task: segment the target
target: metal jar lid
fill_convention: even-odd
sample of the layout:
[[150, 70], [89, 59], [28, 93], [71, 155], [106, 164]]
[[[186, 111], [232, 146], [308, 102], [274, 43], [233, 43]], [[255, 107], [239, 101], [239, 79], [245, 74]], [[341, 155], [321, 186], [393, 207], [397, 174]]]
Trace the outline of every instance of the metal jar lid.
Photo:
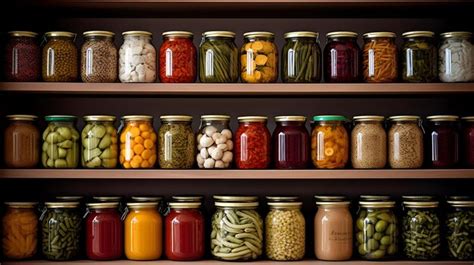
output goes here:
[[214, 195], [213, 198], [215, 201], [226, 202], [253, 202], [258, 201], [258, 196], [254, 196], [250, 195], [249, 196], [245, 195]]
[[116, 208], [120, 205], [119, 204], [118, 202], [101, 202], [99, 203], [87, 203], [86, 206], [91, 209], [107, 209]]
[[197, 209], [201, 207], [201, 202], [170, 202], [168, 204], [171, 209]]
[[161, 36], [166, 37], [174, 37], [189, 38], [193, 38], [193, 33], [188, 31], [168, 31], [161, 34], [163, 35]]
[[363, 38], [395, 38], [396, 36], [397, 35], [393, 32], [369, 32], [364, 34], [363, 33]]
[[113, 38], [115, 35], [116, 34], [110, 31], [94, 30], [96, 31], [87, 31], [83, 33], [83, 36], [86, 37], [106, 37]]
[[402, 198], [403, 200], [408, 201], [431, 201], [435, 199], [435, 196], [429, 195], [403, 195]]
[[266, 199], [270, 202], [293, 202], [299, 200], [299, 197], [297, 196], [266, 196]]
[[79, 207], [80, 203], [78, 202], [45, 202], [46, 209], [47, 208], [75, 208]]
[[390, 196], [386, 195], [361, 195], [359, 196], [360, 200], [365, 201], [388, 201], [392, 198]]
[[360, 116], [355, 116], [353, 117], [353, 121], [376, 121], [380, 122], [384, 121], [385, 117], [384, 116], [370, 115], [364, 115]]
[[265, 116], [240, 116], [237, 118], [239, 122], [266, 122], [268, 118]]
[[151, 208], [155, 208], [160, 204], [157, 202], [129, 202], [128, 204], [127, 202], [127, 207], [131, 209], [140, 209]]
[[147, 115], [127, 115], [122, 117], [122, 119], [125, 121], [149, 121], [153, 120], [153, 116]]
[[258, 202], [226, 202], [216, 201], [215, 204], [216, 207], [221, 208], [233, 208], [252, 209], [257, 208], [259, 204]]
[[172, 199], [177, 202], [199, 202], [203, 200], [203, 196], [199, 195], [175, 195], [177, 196], [172, 196]]
[[274, 118], [276, 122], [294, 121], [304, 122], [306, 121], [306, 117], [304, 116], [277, 116]]
[[166, 122], [173, 121], [179, 121], [188, 122], [192, 121], [192, 116], [186, 115], [163, 115], [165, 116], [160, 116], [161, 121], [168, 121]]
[[70, 115], [49, 115], [44, 117], [45, 121], [50, 122], [59, 122], [61, 121], [68, 122], [74, 121], [78, 118], [76, 116]]
[[35, 208], [38, 204], [38, 202], [4, 202], [5, 205], [11, 208]]
[[274, 38], [274, 33], [270, 32], [262, 31], [255, 31], [253, 32], [247, 32], [243, 34], [244, 38], [256, 38], [260, 37], [267, 38]]
[[13, 115], [8, 115], [5, 117], [9, 120], [15, 121], [34, 121], [38, 119], [38, 116], [32, 115], [28, 115], [17, 114]]
[[329, 38], [348, 37], [351, 38], [356, 38], [358, 37], [358, 33], [349, 31], [333, 31], [335, 32], [330, 32], [326, 34], [326, 37]]
[[420, 116], [410, 115], [399, 115], [397, 116], [391, 116], [387, 119], [389, 120], [394, 121], [418, 121], [422, 118]]
[[462, 31], [455, 31], [451, 32], [445, 32], [441, 34], [440, 33], [441, 38], [454, 38], [458, 37], [463, 38], [470, 38], [472, 36], [472, 32]]
[[301, 37], [312, 38], [317, 38], [319, 37], [319, 33], [310, 31], [296, 31], [294, 32], [288, 32], [284, 34], [284, 38], [286, 39], [291, 38], [297, 38]]
[[115, 116], [107, 115], [88, 115], [83, 117], [84, 121], [88, 122], [89, 121], [107, 121], [111, 122], [115, 121], [116, 117]]
[[461, 120], [467, 122], [474, 122], [474, 116], [464, 116], [466, 117], [462, 117]]
[[51, 32], [46, 32], [45, 35], [47, 37], [62, 37], [75, 38], [76, 36], [76, 34], [71, 32], [61, 31], [49, 31]]
[[324, 207], [329, 206], [346, 206], [350, 205], [350, 201], [316, 201], [316, 205]]
[[406, 38], [419, 37], [427, 37], [431, 38], [434, 37], [435, 33], [431, 31], [410, 31], [408, 32], [404, 32], [402, 35], [402, 37]]
[[122, 33], [123, 36], [147, 36], [152, 37], [152, 33], [147, 31], [127, 31]]
[[18, 37], [30, 37], [34, 38], [38, 36], [38, 33], [33, 32], [29, 31], [11, 31], [7, 33], [9, 36]]
[[438, 201], [403, 201], [403, 203], [404, 207], [409, 208], [436, 208], [438, 207], [439, 203]]
[[84, 198], [84, 196], [76, 195], [66, 195], [64, 196], [55, 196], [56, 200], [68, 202], [78, 202], [83, 200]]
[[163, 197], [159, 196], [132, 196], [131, 199], [136, 202], [159, 202], [163, 200]]
[[335, 202], [342, 201], [346, 200], [346, 196], [338, 195], [316, 195], [313, 197], [317, 200], [315, 201], [326, 202]]
[[459, 120], [459, 116], [453, 115], [432, 115], [434, 116], [429, 116], [426, 118], [427, 120], [435, 122], [436, 121], [457, 121]]
[[205, 37], [222, 37], [231, 38], [235, 38], [236, 33], [229, 31], [206, 31], [208, 32], [204, 32], [203, 35]]
[[299, 209], [302, 207], [303, 203], [301, 202], [267, 202], [268, 206], [273, 209]]
[[396, 201], [360, 201], [359, 204], [361, 207], [368, 208], [394, 208], [396, 203], [394, 202]]
[[122, 198], [121, 196], [94, 196], [93, 199], [97, 201], [104, 202], [119, 202], [123, 199]]
[[474, 200], [451, 200], [446, 202], [452, 207], [469, 208], [474, 207]]
[[201, 115], [201, 119], [204, 121], [226, 121], [230, 120], [231, 116], [227, 115]]

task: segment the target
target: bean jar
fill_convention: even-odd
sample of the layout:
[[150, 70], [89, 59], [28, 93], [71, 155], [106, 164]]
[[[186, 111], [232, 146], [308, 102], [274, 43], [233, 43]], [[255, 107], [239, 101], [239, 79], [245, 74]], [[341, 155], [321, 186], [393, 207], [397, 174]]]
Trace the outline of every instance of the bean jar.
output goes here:
[[360, 169], [377, 169], [385, 167], [387, 160], [387, 135], [384, 128], [384, 116], [373, 116], [367, 115], [365, 116], [356, 116], [353, 118], [354, 124], [351, 134], [351, 159], [353, 168]]
[[271, 156], [271, 136], [266, 126], [267, 117], [261, 116], [238, 116], [239, 126], [235, 134], [235, 157], [236, 167], [239, 169], [265, 169], [270, 166]]
[[45, 120], [48, 124], [42, 135], [43, 142], [42, 149], [42, 165], [46, 168], [77, 168], [79, 164], [80, 152], [79, 142], [80, 136], [74, 125], [77, 118], [76, 116], [64, 115], [51, 115], [45, 117]]
[[57, 31], [54, 31], [45, 33], [45, 40], [46, 42], [42, 49], [42, 77], [45, 82], [72, 82], [77, 81], [79, 74], [78, 66], [79, 62], [78, 55], [78, 50], [75, 43], [76, 33]]
[[336, 32], [330, 32], [326, 34], [327, 42], [324, 51], [324, 76], [325, 82], [332, 83], [352, 83], [359, 82], [361, 75], [360, 71], [361, 65], [360, 58], [362, 54], [357, 42], [358, 34], [354, 32], [344, 31], [338, 31]]
[[201, 124], [196, 138], [197, 146], [197, 153], [196, 160], [199, 168], [227, 168], [231, 167], [233, 159], [233, 135], [229, 126], [230, 116], [226, 115], [201, 115]]
[[392, 32], [371, 32], [363, 35], [364, 39], [363, 56], [362, 65], [363, 63], [363, 77], [365, 82], [384, 83], [397, 81], [398, 74], [398, 70], [397, 47], [395, 43], [396, 34]]
[[418, 116], [409, 116], [393, 116], [389, 118], [391, 125], [388, 134], [388, 157], [390, 168], [406, 169], [413, 168], [421, 168], [424, 160], [424, 141], [423, 136], [424, 132], [421, 123], [421, 118]]
[[286, 83], [311, 83], [320, 82], [321, 78], [321, 51], [318, 38], [320, 33], [303, 31], [299, 31], [297, 32], [291, 32], [285, 33], [284, 37], [286, 41], [282, 51], [282, 64], [281, 71], [282, 81]]
[[402, 75], [401, 77], [404, 82], [422, 83], [436, 82], [438, 73], [437, 66], [437, 53], [438, 53], [434, 38], [434, 32], [428, 31], [410, 31], [402, 34], [404, 40], [401, 52]]
[[7, 259], [20, 260], [33, 258], [36, 255], [38, 242], [38, 218], [36, 208], [38, 203], [34, 202], [5, 202], [6, 211], [5, 212], [2, 219], [2, 243], [3, 257]]
[[195, 155], [195, 138], [192, 126], [192, 116], [180, 115], [168, 115], [160, 117], [162, 124], [158, 132], [159, 140], [159, 164], [161, 168], [170, 169], [188, 169], [193, 167]]
[[84, 42], [81, 48], [81, 78], [83, 82], [90, 83], [111, 83], [115, 82], [117, 78], [118, 58], [117, 48], [114, 43], [114, 33], [109, 31], [88, 31], [83, 33]]
[[327, 169], [334, 169], [346, 167], [349, 157], [349, 136], [344, 124], [348, 121], [344, 116], [334, 115], [313, 116], [314, 125], [313, 126], [311, 140], [311, 154], [313, 163], [316, 168]]
[[122, 83], [153, 83], [156, 79], [156, 50], [152, 43], [152, 33], [145, 31], [128, 31], [122, 33], [124, 41], [119, 51], [119, 78]]
[[240, 75], [242, 82], [249, 83], [271, 83], [276, 81], [278, 77], [278, 53], [277, 48], [274, 42], [274, 34], [270, 32], [248, 32], [244, 34], [244, 43], [241, 49], [240, 58], [241, 75]]
[[474, 241], [474, 231], [473, 227], [474, 223], [474, 201], [467, 199], [465, 200], [456, 200], [448, 201], [449, 208], [446, 220], [446, 229], [447, 227], [446, 235], [448, 254], [449, 257], [456, 260], [474, 260], [474, 251], [473, 247]]
[[154, 168], [157, 159], [156, 150], [157, 136], [153, 128], [153, 117], [146, 115], [129, 115], [122, 117], [124, 127], [120, 134], [120, 154], [119, 161], [123, 168], [128, 169], [132, 168], [136, 169], [141, 168]]
[[474, 49], [472, 41], [472, 32], [446, 32], [441, 34], [441, 43], [439, 49], [439, 79], [443, 82], [469, 82], [474, 80]]
[[432, 168], [451, 168], [457, 166], [459, 161], [459, 142], [460, 138], [458, 126], [459, 117], [452, 115], [436, 115], [427, 117], [427, 119], [430, 123], [429, 138], [429, 154], [431, 155], [430, 164]]
[[196, 80], [197, 72], [196, 68], [197, 62], [197, 50], [193, 43], [193, 35], [191, 32], [183, 31], [169, 31], [163, 33], [163, 42], [159, 51], [159, 78], [162, 83], [192, 83]]
[[4, 133], [4, 140], [3, 144], [4, 148], [4, 158], [6, 167], [11, 168], [33, 168], [38, 165], [39, 161], [40, 147], [40, 133], [35, 123], [39, 117], [32, 115], [8, 115], [6, 117], [9, 121]]
[[275, 116], [276, 126], [272, 136], [273, 144], [273, 162], [276, 169], [305, 169], [308, 165], [310, 152], [309, 143], [309, 134], [305, 126], [306, 117], [302, 116]]
[[463, 117], [462, 119], [463, 123], [462, 138], [463, 154], [464, 162], [463, 160], [464, 165], [470, 168], [474, 168], [474, 116], [471, 116], [467, 117]]
[[234, 83], [238, 81], [239, 75], [239, 65], [238, 58], [239, 54], [238, 49], [235, 43], [235, 33], [227, 31], [209, 31], [204, 33], [199, 49], [199, 72], [200, 82], [205, 83]]
[[5, 46], [4, 63], [4, 72], [5, 80], [11, 82], [31, 82], [38, 81], [41, 76], [41, 49], [37, 38], [38, 34], [34, 32], [26, 31], [10, 31], [8, 34], [8, 40]]
[[114, 126], [115, 116], [101, 115], [90, 115], [83, 118], [86, 124], [81, 134], [82, 146], [82, 167], [87, 168], [114, 168], [117, 166], [118, 156], [118, 141], [117, 132]]

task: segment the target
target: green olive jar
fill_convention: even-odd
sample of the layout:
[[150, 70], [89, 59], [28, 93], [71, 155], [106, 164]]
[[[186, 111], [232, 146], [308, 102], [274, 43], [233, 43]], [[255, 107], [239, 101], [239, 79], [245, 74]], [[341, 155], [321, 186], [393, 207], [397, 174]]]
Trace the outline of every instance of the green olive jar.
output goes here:
[[53, 115], [45, 117], [45, 120], [48, 124], [42, 135], [43, 144], [42, 145], [42, 154], [41, 158], [43, 167], [48, 168], [77, 168], [79, 164], [79, 154], [80, 150], [79, 143], [80, 136], [77, 130], [75, 129], [74, 124], [77, 118], [76, 116], [64, 115]]
[[164, 169], [188, 169], [193, 167], [195, 159], [195, 155], [196, 149], [194, 133], [191, 126], [192, 120], [192, 116], [180, 115], [168, 115], [160, 117], [162, 124], [158, 132], [158, 151], [159, 155], [158, 158], [159, 166]]
[[402, 80], [405, 82], [420, 83], [435, 82], [437, 78], [438, 69], [437, 71], [437, 50], [434, 39], [434, 33], [430, 31], [410, 31], [402, 34], [404, 40], [401, 53], [402, 75]]
[[448, 251], [448, 256], [453, 259], [460, 260], [474, 260], [474, 201], [472, 200], [448, 200], [449, 209], [446, 220], [446, 229], [447, 227], [446, 235]]
[[118, 161], [118, 142], [117, 131], [114, 126], [115, 116], [99, 115], [91, 115], [89, 116], [84, 116], [84, 120], [86, 124], [81, 133], [82, 149], [82, 155], [81, 157], [82, 167], [87, 168], [116, 168]]

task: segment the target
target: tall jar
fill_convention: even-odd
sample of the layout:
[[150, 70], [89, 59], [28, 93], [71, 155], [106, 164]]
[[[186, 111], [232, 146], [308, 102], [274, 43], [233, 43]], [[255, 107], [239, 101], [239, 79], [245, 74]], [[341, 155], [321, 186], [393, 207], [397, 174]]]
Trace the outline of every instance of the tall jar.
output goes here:
[[448, 168], [457, 167], [459, 160], [459, 145], [460, 137], [458, 127], [459, 116], [451, 115], [438, 115], [426, 117], [429, 122], [430, 120], [430, 130], [429, 134], [430, 152], [431, 157], [430, 162], [432, 168]]
[[115, 116], [101, 115], [90, 115], [83, 118], [86, 124], [81, 133], [82, 147], [82, 167], [87, 168], [114, 168], [117, 166], [118, 158], [118, 141], [117, 132], [114, 126]]
[[456, 260], [474, 260], [474, 250], [472, 247], [474, 235], [474, 231], [472, 227], [474, 222], [474, 201], [470, 200], [453, 200], [448, 202], [449, 207], [446, 222], [446, 226], [447, 228], [446, 235], [448, 254], [449, 257]]
[[235, 33], [227, 31], [209, 31], [203, 33], [203, 37], [199, 49], [199, 74], [200, 82], [205, 83], [234, 83], [238, 81], [239, 75], [239, 65], [238, 58], [239, 54], [238, 49], [235, 43]]
[[387, 160], [387, 135], [384, 128], [384, 116], [355, 116], [353, 119], [355, 125], [351, 133], [351, 159], [353, 168], [360, 169], [377, 169], [385, 167]]
[[269, 83], [276, 82], [278, 75], [278, 51], [274, 41], [274, 34], [270, 32], [248, 32], [244, 34], [244, 43], [241, 49], [240, 57], [241, 77], [242, 82], [249, 83]]
[[276, 126], [272, 136], [273, 140], [273, 163], [276, 169], [304, 169], [308, 167], [310, 151], [309, 143], [310, 139], [309, 134], [305, 126], [306, 118], [305, 116], [275, 116]]
[[439, 79], [443, 82], [469, 82], [474, 80], [474, 49], [472, 41], [472, 32], [446, 32], [441, 34], [441, 38], [442, 40], [439, 49]]
[[322, 169], [334, 169], [346, 167], [349, 157], [349, 136], [344, 123], [348, 121], [344, 116], [334, 115], [313, 116], [314, 125], [313, 126], [311, 140], [311, 155], [314, 167]]
[[406, 169], [415, 168], [421, 168], [424, 160], [423, 128], [421, 126], [421, 118], [418, 116], [393, 116], [389, 118], [391, 125], [388, 135], [388, 157], [390, 168]]
[[137, 169], [154, 168], [157, 158], [156, 146], [157, 140], [157, 136], [153, 128], [153, 117], [146, 115], [129, 115], [121, 117], [124, 123], [124, 127], [120, 135], [120, 154], [119, 161], [123, 168], [128, 169], [132, 168]]
[[79, 74], [78, 66], [79, 62], [78, 57], [78, 50], [74, 42], [76, 37], [76, 33], [57, 31], [54, 31], [45, 33], [46, 44], [42, 47], [42, 77], [45, 82], [72, 82], [77, 81]]
[[281, 71], [282, 81], [286, 83], [313, 83], [320, 82], [321, 78], [321, 51], [318, 38], [320, 33], [303, 31], [299, 31], [297, 32], [289, 32], [285, 33], [284, 37], [286, 41], [282, 51], [282, 64]]
[[196, 157], [197, 164], [199, 168], [227, 168], [231, 167], [233, 159], [233, 135], [229, 126], [230, 116], [226, 115], [201, 115], [201, 124], [196, 138], [197, 146], [197, 151], [198, 153]]
[[365, 82], [383, 83], [396, 82], [398, 77], [398, 68], [397, 47], [395, 43], [396, 34], [392, 32], [371, 32], [363, 35], [364, 39], [363, 58], [363, 77]]
[[76, 116], [64, 115], [51, 115], [45, 117], [45, 120], [48, 124], [42, 135], [43, 142], [42, 147], [42, 154], [41, 158], [43, 167], [48, 168], [75, 168], [79, 166], [80, 151], [79, 142], [80, 136], [74, 125], [77, 118]]
[[192, 116], [180, 115], [167, 115], [160, 117], [162, 124], [158, 131], [159, 141], [159, 167], [166, 169], [188, 169], [193, 167], [195, 155], [195, 138], [192, 126]]
[[360, 60], [361, 52], [357, 42], [358, 34], [354, 32], [344, 31], [338, 31], [336, 32], [330, 32], [326, 34], [327, 39], [327, 43], [324, 49], [324, 81], [330, 83], [352, 83], [359, 82], [361, 78], [361, 72], [360, 74], [361, 64]]
[[438, 53], [434, 38], [434, 32], [428, 31], [410, 31], [402, 34], [404, 40], [402, 48], [401, 60], [402, 68], [402, 79], [404, 82], [423, 83], [436, 82], [438, 73], [437, 66], [438, 63], [437, 58], [437, 53]]
[[462, 144], [463, 148], [462, 152], [462, 156], [464, 160], [463, 163], [466, 167], [473, 168], [474, 166], [474, 116], [469, 116], [467, 117], [463, 117], [462, 119], [463, 123], [462, 136]]
[[152, 33], [145, 31], [128, 31], [122, 33], [124, 41], [119, 51], [119, 78], [122, 83], [153, 83], [156, 79], [156, 50], [152, 43]]
[[109, 31], [88, 31], [83, 33], [84, 42], [81, 48], [81, 78], [83, 82], [90, 83], [111, 83], [115, 82], [117, 78], [118, 58], [117, 48], [114, 43], [114, 33]]
[[163, 41], [159, 51], [159, 78], [162, 83], [191, 83], [195, 82], [197, 74], [197, 50], [193, 43], [193, 33], [185, 31], [169, 31], [163, 33]]
[[33, 115], [9, 115], [5, 117], [10, 121], [4, 132], [4, 140], [3, 144], [5, 164], [7, 168], [33, 168], [37, 166], [39, 162], [40, 146], [40, 132], [36, 124], [38, 117]]
[[24, 31], [10, 31], [8, 34], [8, 40], [5, 47], [4, 60], [4, 72], [5, 80], [11, 82], [31, 82], [38, 81], [41, 76], [41, 49], [37, 38], [38, 34], [34, 32]]
[[6, 210], [2, 219], [2, 243], [3, 257], [6, 259], [20, 260], [33, 258], [36, 254], [38, 241], [38, 218], [36, 209], [37, 203], [35, 202], [5, 202]]
[[267, 117], [263, 116], [238, 116], [239, 126], [235, 134], [235, 157], [236, 167], [239, 169], [265, 169], [270, 166], [271, 158], [271, 135], [266, 125], [267, 121]]

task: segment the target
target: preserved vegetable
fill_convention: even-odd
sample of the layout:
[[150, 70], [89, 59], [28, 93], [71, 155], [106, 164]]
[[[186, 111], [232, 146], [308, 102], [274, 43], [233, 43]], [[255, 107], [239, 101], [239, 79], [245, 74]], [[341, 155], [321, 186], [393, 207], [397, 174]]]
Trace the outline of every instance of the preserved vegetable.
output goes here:
[[446, 232], [446, 236], [448, 252], [448, 257], [459, 260], [474, 260], [474, 254], [473, 243], [474, 233], [473, 227], [474, 221], [474, 201], [468, 199], [458, 200], [455, 198], [451, 198], [456, 200], [448, 201], [449, 206], [451, 206], [447, 215], [446, 222], [447, 231]]
[[310, 83], [319, 82], [321, 79], [321, 51], [318, 38], [320, 34], [313, 32], [299, 31], [301, 32], [289, 32], [284, 35], [286, 42], [283, 48], [282, 55], [282, 67], [281, 69], [282, 81], [288, 83]]
[[114, 126], [115, 116], [97, 115], [93, 115], [89, 116], [84, 116], [84, 120], [87, 124], [82, 131], [81, 136], [83, 149], [82, 150], [82, 166], [85, 168], [114, 168], [117, 166], [118, 156], [118, 141], [117, 132]]
[[364, 81], [369, 82], [393, 82], [397, 81], [398, 74], [398, 70], [397, 47], [395, 43], [395, 33], [391, 32], [372, 32], [364, 34], [363, 63], [363, 73]]
[[244, 45], [242, 46], [240, 58], [241, 64], [241, 78], [242, 82], [251, 83], [264, 83], [275, 82], [278, 77], [278, 53], [277, 48], [274, 42], [274, 34], [270, 32], [248, 32], [244, 34]]
[[443, 82], [468, 82], [474, 80], [474, 49], [472, 41], [472, 32], [446, 32], [441, 34], [442, 41], [439, 50], [439, 79]]
[[437, 78], [437, 49], [434, 40], [434, 33], [429, 31], [410, 31], [402, 34], [404, 41], [402, 48], [401, 61], [402, 59], [402, 80], [406, 82], [412, 82], [416, 83], [425, 82], [434, 82]]
[[124, 41], [119, 51], [119, 78], [122, 83], [153, 83], [156, 79], [156, 51], [151, 41], [152, 39], [152, 33], [145, 31], [128, 31], [122, 33]]
[[195, 81], [197, 73], [196, 69], [197, 59], [197, 53], [196, 48], [193, 43], [193, 35], [191, 32], [181, 31], [169, 31], [163, 33], [163, 42], [160, 48], [159, 68], [159, 78], [162, 83], [191, 83]]
[[270, 148], [271, 136], [266, 126], [267, 117], [259, 116], [244, 116], [238, 117], [239, 123], [239, 127], [235, 134], [235, 155], [236, 167], [240, 169], [264, 169], [269, 167], [270, 163]]
[[393, 116], [389, 118], [392, 124], [388, 134], [388, 159], [391, 168], [421, 168], [424, 160], [423, 133], [421, 126], [421, 120], [419, 116]]
[[361, 52], [357, 42], [358, 33], [352, 32], [340, 31], [338, 32], [331, 32], [326, 35], [327, 39], [327, 43], [324, 52], [324, 76], [325, 82], [332, 83], [343, 83], [360, 82], [360, 75], [361, 61], [360, 63]]
[[384, 118], [383, 116], [357, 116], [353, 118], [355, 125], [351, 133], [351, 159], [353, 168], [367, 169], [384, 168], [387, 160], [387, 135], [383, 126]]
[[195, 149], [195, 142], [194, 133], [191, 126], [192, 116], [176, 115], [160, 116], [162, 124], [158, 132], [159, 140], [159, 164], [161, 168], [171, 169], [190, 168], [194, 165]]
[[201, 118], [201, 123], [199, 131], [197, 135], [197, 149], [198, 153], [196, 159], [199, 168], [230, 168], [233, 160], [233, 134], [229, 127], [230, 116], [224, 115], [203, 115]]
[[344, 124], [347, 120], [344, 116], [332, 115], [324, 115], [322, 116], [314, 116], [313, 119], [314, 123], [313, 126], [311, 142], [311, 154], [313, 163], [316, 168], [332, 169], [345, 167], [349, 158], [349, 137]]
[[90, 83], [113, 83], [117, 79], [118, 57], [117, 49], [114, 43], [114, 33], [107, 31], [88, 31], [83, 33], [84, 38], [84, 42], [81, 48], [81, 77], [83, 82]]

